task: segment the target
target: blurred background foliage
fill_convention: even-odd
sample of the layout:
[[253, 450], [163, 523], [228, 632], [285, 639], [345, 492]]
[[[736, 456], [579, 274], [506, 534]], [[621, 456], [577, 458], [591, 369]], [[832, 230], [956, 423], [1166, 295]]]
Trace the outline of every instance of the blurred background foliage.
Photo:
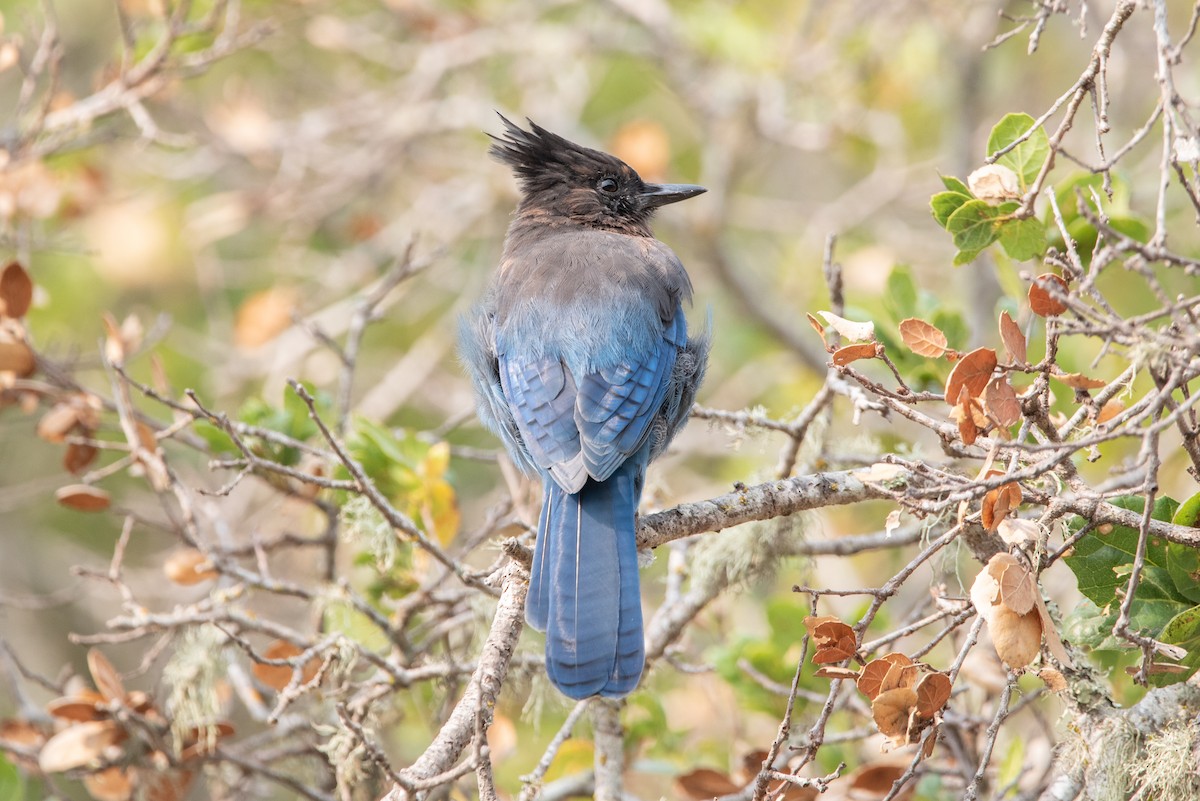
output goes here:
[[[917, 314], [939, 323], [959, 349], [998, 342], [994, 316], [1023, 297], [1019, 265], [994, 248], [970, 266], [951, 267], [956, 248], [930, 216], [929, 197], [943, 189], [938, 174], [964, 176], [982, 163], [989, 129], [1009, 111], [1039, 115], [1078, 76], [1104, 17], [1090, 10], [1086, 37], [1075, 19], [1053, 18], [1032, 56], [1024, 34], [985, 51], [1028, 3], [894, 2], [465, 0], [245, 0], [239, 27], [265, 26], [262, 40], [196, 71], [180, 68], [143, 104], [144, 120], [121, 113], [76, 131], [52, 152], [0, 177], [1, 247], [26, 265], [38, 288], [28, 325], [41, 351], [71, 367], [84, 386], [108, 385], [96, 355], [104, 313], [141, 320], [147, 345], [128, 365], [133, 378], [195, 393], [207, 407], [305, 439], [314, 432], [284, 382], [295, 377], [331, 396], [344, 366], [312, 330], [343, 336], [355, 298], [409, 251], [427, 267], [389, 295], [358, 353], [351, 444], [382, 488], [445, 542], [471, 534], [506, 490], [494, 460], [497, 445], [474, 420], [472, 394], [454, 356], [457, 319], [479, 294], [496, 260], [517, 192], [508, 172], [485, 155], [498, 111], [621, 155], [647, 178], [703, 183], [711, 193], [662, 213], [655, 232], [678, 252], [696, 284], [695, 324], [710, 313], [717, 336], [702, 404], [787, 418], [806, 403], [823, 380], [825, 355], [802, 314], [829, 306], [821, 265], [825, 239], [836, 234], [850, 318], [875, 320], [885, 342], [901, 317]], [[807, 605], [787, 590], [819, 574], [822, 587], [876, 587], [908, 559], [898, 552], [791, 562], [703, 614], [679, 662], [711, 663], [716, 671], [688, 677], [660, 668], [631, 700], [626, 723], [643, 771], [631, 791], [651, 797], [681, 771], [699, 764], [734, 772], [744, 753], [773, 738], [785, 702], [738, 665], [746, 661], [765, 681], [790, 682]], [[80, 515], [50, 502], [66, 476], [59, 451], [36, 439], [36, 416], [9, 409], [0, 416], [1, 632], [25, 662], [48, 673], [83, 660], [67, 633], [98, 631], [119, 606], [108, 586], [73, 576], [67, 565], [105, 565], [121, 526], [117, 517]], [[651, 474], [650, 507], [704, 498], [772, 475], [783, 437], [695, 422]], [[66, 54], [53, 110], [96, 91], [123, 56], [115, 4], [88, 0], [1, 2], [5, 41], [34, 41], [51, 7]], [[568, 710], [543, 682], [534, 679], [506, 697], [493, 743], [501, 785], [516, 787]], [[1113, 141], [1125, 141], [1154, 108], [1151, 30], [1140, 24], [1118, 38], [1109, 65]], [[879, 452], [937, 449], [912, 426], [868, 416], [855, 427], [844, 409], [825, 425], [820, 467], [869, 464]], [[228, 496], [210, 498], [236, 526], [230, 542], [311, 529], [320, 522], [309, 508], [244, 484]], [[377, 560], [367, 538], [342, 554], [355, 586], [403, 595], [418, 553]], [[1116, 203], [1132, 216], [1152, 214], [1160, 153], [1149, 140], [1123, 160]], [[134, 538], [126, 568], [149, 602], [186, 602], [188, 589], [156, 585], [170, 541], [147, 534]], [[428, 743], [438, 698], [427, 686], [408, 696], [391, 732], [401, 761]], [[867, 504], [823, 511], [795, 524], [822, 538], [880, 530], [888, 506]], [[153, 48], [158, 0], [119, 0], [134, 29], [133, 57]], [[1124, 365], [1081, 347], [1061, 363], [1111, 379]], [[548, 779], [591, 763], [586, 737], [565, 747]], [[1134, 313], [1154, 302], [1135, 278], [1108, 291]], [[213, 490], [229, 479], [197, 456], [176, 466]], [[23, 71], [10, 63], [0, 75], [0, 108], [15, 108]], [[1164, 492], [1187, 497], [1181, 459], [1167, 454]], [[667, 560], [660, 557], [643, 579], [648, 605], [662, 595]], [[943, 561], [904, 589], [918, 595], [957, 570]], [[260, 612], [303, 620], [310, 610], [269, 598]], [[823, 769], [858, 760], [852, 747], [821, 751]], [[1052, 594], [1072, 603], [1071, 575], [1060, 567]], [[176, 43], [179, 55], [213, 44], [208, 33]], [[1072, 135], [1082, 156], [1094, 135], [1085, 119]], [[151, 501], [131, 493], [121, 503], [152, 517]], [[858, 601], [834, 598], [827, 611], [854, 616]], [[1196, 228], [1186, 227], [1175, 249], [1196, 253]], [[932, 383], [944, 381], [945, 369], [911, 361]], [[1076, 168], [1060, 162], [1051, 183], [1066, 187]], [[115, 495], [138, 482], [118, 474], [105, 484]], [[1170, 3], [1173, 23], [1186, 23], [1190, 3]], [[233, 452], [212, 429], [214, 453]], [[3, 135], [12, 138], [22, 121], [9, 117]], [[1119, 452], [1088, 469], [1101, 476]], [[281, 571], [315, 569], [301, 557]]]

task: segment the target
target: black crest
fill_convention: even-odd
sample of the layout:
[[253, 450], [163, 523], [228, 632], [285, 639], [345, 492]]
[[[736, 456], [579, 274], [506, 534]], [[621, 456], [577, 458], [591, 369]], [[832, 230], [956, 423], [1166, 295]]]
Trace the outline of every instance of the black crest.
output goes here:
[[489, 153], [511, 167], [527, 192], [547, 188], [550, 184], [581, 181], [601, 173], [631, 174], [632, 170], [621, 160], [603, 152], [579, 145], [547, 130], [527, 119], [530, 129], [526, 131], [499, 114], [506, 129], [504, 136], [489, 135], [494, 140]]

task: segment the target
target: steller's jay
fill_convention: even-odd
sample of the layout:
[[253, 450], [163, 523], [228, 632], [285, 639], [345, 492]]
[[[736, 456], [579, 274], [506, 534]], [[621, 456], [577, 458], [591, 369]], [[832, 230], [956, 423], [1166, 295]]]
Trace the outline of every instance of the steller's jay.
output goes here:
[[647, 184], [621, 159], [573, 143], [530, 122], [527, 132], [501, 116], [507, 132], [494, 140], [490, 153], [514, 169], [523, 194], [507, 236], [500, 264], [480, 305], [461, 323], [460, 353], [477, 391], [480, 417], [502, 439], [517, 465], [541, 476], [544, 490], [526, 610], [528, 624], [546, 633], [546, 670], [552, 683], [571, 698], [624, 696], [636, 687], [644, 667], [644, 644], [634, 523], [648, 463], [662, 453], [686, 419], [707, 364], [709, 333], [689, 339], [682, 305], [693, 293], [688, 275], [672, 250], [654, 238], [648, 223], [656, 208], [705, 192], [701, 186]]

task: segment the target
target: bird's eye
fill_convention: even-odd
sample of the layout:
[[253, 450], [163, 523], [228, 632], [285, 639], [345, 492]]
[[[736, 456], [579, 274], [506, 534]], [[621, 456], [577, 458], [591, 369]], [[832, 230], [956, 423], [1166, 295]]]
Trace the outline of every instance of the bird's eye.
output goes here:
[[617, 193], [618, 185], [617, 181], [610, 177], [605, 177], [600, 180], [597, 186], [600, 191], [609, 194]]

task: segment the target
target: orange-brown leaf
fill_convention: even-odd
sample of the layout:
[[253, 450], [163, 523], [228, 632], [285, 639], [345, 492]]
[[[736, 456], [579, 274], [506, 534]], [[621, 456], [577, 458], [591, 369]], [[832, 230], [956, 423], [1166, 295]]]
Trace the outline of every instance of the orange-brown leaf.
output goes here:
[[107, 701], [122, 700], [126, 697], [126, 691], [118, 673], [115, 668], [105, 655], [98, 648], [93, 648], [88, 651], [87, 658], [90, 672], [97, 689]]
[[0, 274], [0, 315], [11, 318], [20, 318], [25, 316], [31, 304], [33, 295], [33, 284], [28, 274], [22, 265], [15, 261], [11, 261]]
[[36, 369], [36, 359], [32, 351], [25, 342], [18, 340], [0, 341], [0, 372], [12, 372], [18, 377], [26, 377], [33, 374]]
[[1098, 389], [1106, 386], [1106, 382], [1101, 380], [1091, 378], [1079, 373], [1067, 373], [1052, 367], [1050, 376], [1072, 388], [1082, 390]]
[[177, 584], [189, 586], [214, 578], [218, 575], [207, 556], [198, 550], [189, 548], [177, 551], [167, 558], [162, 568], [168, 579]]
[[[282, 691], [291, 681], [294, 672], [291, 667], [283, 665], [270, 665], [255, 662], [252, 670], [256, 678], [264, 684], [277, 691]], [[263, 652], [262, 656], [267, 659], [278, 660], [291, 659], [302, 654], [303, 650], [288, 641], [278, 640], [271, 643]], [[309, 660], [302, 668], [301, 682], [311, 681], [316, 675], [321, 663], [315, 658]]]
[[917, 711], [919, 716], [927, 719], [931, 718], [945, 706], [951, 696], [952, 684], [946, 673], [934, 672], [923, 675], [914, 687], [917, 697]]
[[984, 392], [984, 403], [988, 413], [1000, 427], [1007, 428], [1018, 422], [1021, 416], [1021, 406], [1015, 390], [1009, 382], [1008, 377], [1002, 375], [989, 380]]
[[696, 801], [708, 801], [713, 798], [735, 793], [741, 789], [728, 774], [707, 768], [699, 768], [676, 777], [675, 786], [681, 796]]
[[56, 499], [59, 504], [75, 510], [92, 512], [105, 510], [110, 506], [111, 500], [109, 494], [103, 489], [89, 485], [81, 484], [75, 484], [62, 487], [56, 491]]
[[857, 360], [875, 358], [882, 352], [882, 345], [874, 342], [865, 342], [843, 346], [835, 350], [832, 355], [832, 362], [838, 366], [845, 366]]
[[907, 742], [909, 718], [917, 703], [917, 694], [912, 688], [897, 688], [882, 692], [872, 702], [872, 712], [874, 720], [881, 733], [898, 743]]
[[42, 771], [49, 773], [63, 772], [98, 762], [108, 748], [125, 739], [125, 733], [116, 722], [109, 720], [78, 722], [55, 734], [43, 747], [39, 756], [39, 765]]
[[935, 326], [918, 318], [907, 318], [899, 323], [899, 330], [903, 341], [913, 352], [925, 357], [939, 357], [945, 353], [948, 343], [945, 334]]
[[1010, 361], [1020, 364], [1027, 363], [1027, 344], [1024, 334], [1008, 312], [1004, 310], [999, 317], [999, 327], [1000, 335]]
[[1069, 289], [1067, 282], [1059, 276], [1053, 273], [1045, 273], [1037, 277], [1031, 285], [1028, 294], [1031, 310], [1036, 314], [1043, 317], [1055, 316], [1063, 313], [1068, 308], [1065, 302]]
[[1104, 424], [1108, 422], [1124, 411], [1125, 407], [1124, 403], [1116, 399], [1109, 399], [1100, 410], [1096, 419], [1097, 424]]
[[64, 453], [63, 466], [66, 471], [77, 475], [82, 473], [95, 461], [99, 452], [95, 446], [88, 443], [70, 443]]
[[806, 313], [806, 319], [821, 338], [827, 352], [832, 352], [824, 333], [824, 326], [815, 316], [810, 313]]
[[134, 769], [120, 766], [113, 766], [103, 770], [85, 775], [82, 782], [94, 801], [129, 801], [133, 796], [135, 784], [134, 780], [136, 775]]
[[45, 413], [39, 421], [37, 428], [37, 435], [43, 440], [53, 443], [60, 443], [80, 425], [80, 407], [72, 403], [58, 403]]
[[997, 365], [997, 354], [992, 348], [981, 347], [964, 355], [952, 370], [947, 379], [945, 398], [951, 404], [957, 402], [961, 389], [965, 387], [971, 397], [978, 397], [984, 390], [990, 380]]

